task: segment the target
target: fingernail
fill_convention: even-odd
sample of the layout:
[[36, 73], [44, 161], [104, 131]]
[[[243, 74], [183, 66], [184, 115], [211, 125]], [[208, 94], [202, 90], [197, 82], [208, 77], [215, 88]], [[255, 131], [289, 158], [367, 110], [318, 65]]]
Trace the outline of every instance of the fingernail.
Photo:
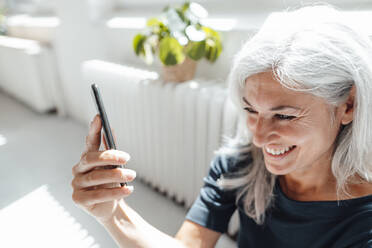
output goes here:
[[126, 160], [127, 161], [129, 161], [131, 158], [129, 154], [127, 153], [125, 154]]
[[91, 121], [89, 126], [91, 127], [95, 121], [96, 119], [96, 117], [93, 117], [95, 118]]
[[122, 152], [124, 153], [121, 153], [119, 157], [121, 163], [122, 162], [128, 162], [130, 159], [130, 155], [126, 153]]
[[134, 188], [131, 184], [130, 186], [126, 186], [127, 189], [131, 192], [135, 191], [134, 190]]
[[136, 176], [136, 171], [131, 170], [127, 169], [126, 174], [131, 178], [135, 178]]

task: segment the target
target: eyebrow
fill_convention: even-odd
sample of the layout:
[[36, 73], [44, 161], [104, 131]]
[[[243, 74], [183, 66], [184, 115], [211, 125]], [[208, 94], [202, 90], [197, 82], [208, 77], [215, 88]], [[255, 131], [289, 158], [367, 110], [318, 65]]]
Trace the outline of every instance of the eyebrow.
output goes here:
[[[270, 109], [272, 111], [277, 111], [285, 109], [290, 109], [301, 110], [300, 108], [292, 106], [286, 105], [279, 105], [281, 106], [277, 106]], [[246, 99], [245, 97], [242, 97], [243, 100], [247, 105], [252, 106]]]

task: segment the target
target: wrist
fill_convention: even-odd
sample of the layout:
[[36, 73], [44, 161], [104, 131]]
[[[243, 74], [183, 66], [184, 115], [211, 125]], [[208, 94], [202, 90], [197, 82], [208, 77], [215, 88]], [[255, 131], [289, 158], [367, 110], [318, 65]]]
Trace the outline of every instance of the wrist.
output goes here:
[[119, 222], [123, 222], [125, 221], [130, 222], [129, 218], [125, 213], [125, 208], [127, 208], [130, 206], [126, 205], [126, 204], [123, 199], [121, 199], [117, 201], [113, 211], [111, 215], [107, 218], [98, 220], [104, 227], [112, 226], [118, 223]]
[[126, 211], [129, 207], [123, 200], [117, 201], [117, 205], [111, 217], [105, 220], [100, 222], [106, 230], [115, 241], [118, 245], [118, 247], [147, 247], [142, 244], [141, 238], [139, 230], [135, 227], [138, 226], [134, 223], [132, 221], [126, 213]]

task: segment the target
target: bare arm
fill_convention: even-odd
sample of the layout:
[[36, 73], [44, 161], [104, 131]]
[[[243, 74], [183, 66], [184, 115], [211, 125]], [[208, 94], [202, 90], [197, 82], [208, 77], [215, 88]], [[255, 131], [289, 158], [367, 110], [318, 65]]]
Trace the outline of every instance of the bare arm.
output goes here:
[[196, 248], [213, 248], [221, 235], [222, 234], [206, 228], [187, 220], [183, 224], [174, 238], [158, 230], [149, 224], [144, 220], [132, 209], [124, 202], [119, 207], [111, 220], [103, 224], [106, 229], [114, 239], [120, 247], [164, 247], [185, 248], [189, 247]]
[[112, 218], [106, 222], [102, 223], [105, 228], [120, 247], [126, 248], [133, 247], [133, 248], [144, 247], [154, 248], [159, 247], [186, 248], [185, 244], [178, 240], [160, 231], [148, 223], [137, 213], [123, 201], [119, 201], [119, 205], [114, 214]]
[[97, 115], [91, 125], [86, 142], [86, 150], [82, 155], [80, 161], [73, 167], [72, 172], [74, 177], [71, 183], [73, 190], [72, 198], [76, 204], [101, 223], [120, 247], [134, 247], [139, 248], [152, 247], [170, 247], [175, 248], [198, 247], [213, 247], [217, 240], [220, 234], [207, 229], [189, 221], [185, 221], [175, 238], [168, 235], [160, 231], [148, 223], [137, 213], [130, 207], [126, 203], [122, 198], [129, 196], [132, 192], [132, 188], [125, 186], [121, 187], [119, 183], [133, 181], [136, 176], [135, 171], [129, 169], [113, 168], [107, 169], [107, 165], [116, 165], [125, 164], [129, 159], [129, 155], [123, 151], [113, 150], [99, 151], [101, 140], [101, 124]]
[[216, 244], [221, 235], [221, 233], [213, 231], [200, 225], [195, 223], [188, 220], [186, 220], [183, 224], [178, 232], [175, 237], [179, 240], [187, 247], [210, 248], [214, 247]]

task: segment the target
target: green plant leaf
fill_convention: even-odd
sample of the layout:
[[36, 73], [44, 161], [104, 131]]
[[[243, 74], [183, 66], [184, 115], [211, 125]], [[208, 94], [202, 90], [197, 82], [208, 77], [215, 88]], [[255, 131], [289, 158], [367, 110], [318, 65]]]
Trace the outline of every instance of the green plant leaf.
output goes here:
[[188, 10], [190, 6], [190, 2], [188, 1], [187, 1], [182, 5], [181, 10], [184, 14], [185, 12], [186, 11]]
[[208, 14], [207, 10], [201, 5], [197, 3], [193, 2], [189, 4], [189, 9], [192, 14], [199, 19], [207, 18]]
[[213, 38], [215, 40], [221, 41], [221, 38], [219, 33], [211, 28], [203, 26], [202, 28], [208, 38]]
[[147, 63], [151, 64], [155, 54], [158, 54], [161, 61], [164, 65], [174, 65], [182, 63], [187, 56], [194, 60], [199, 60], [204, 57], [211, 62], [216, 61], [222, 50], [222, 44], [220, 34], [211, 28], [202, 26], [200, 19], [205, 18], [208, 14], [205, 8], [198, 4], [187, 0], [177, 7], [166, 6], [160, 16], [147, 19], [147, 27], [141, 34], [137, 34], [133, 40], [133, 48], [137, 56], [140, 56]]
[[163, 13], [168, 11], [170, 8], [170, 6], [168, 5], [165, 7], [164, 7], [162, 11]]
[[222, 51], [222, 46], [221, 42], [213, 40], [214, 39], [207, 39], [206, 42], [206, 51], [205, 56], [208, 61], [212, 62], [212, 63], [216, 61]]
[[189, 25], [185, 30], [185, 32], [189, 40], [197, 42], [204, 40], [205, 40], [206, 36], [206, 34], [203, 30], [199, 29], [198, 29], [193, 25]]
[[161, 26], [159, 25], [164, 24], [157, 18], [151, 18], [147, 20], [147, 27], [157, 26]]
[[183, 12], [181, 11], [183, 10], [176, 9], [176, 12], [180, 18], [184, 23], [188, 21], [187, 20]]
[[148, 42], [145, 42], [144, 45], [144, 56], [143, 58], [146, 64], [151, 65], [153, 62], [154, 58], [151, 46]]
[[167, 26], [171, 33], [176, 32], [183, 32], [184, 29], [185, 31], [186, 25], [186, 24], [180, 16], [176, 9], [172, 8], [170, 8], [165, 14], [166, 19], [167, 17], [168, 23], [167, 21]]
[[147, 37], [145, 35], [141, 34], [138, 34], [134, 37], [133, 42], [133, 47], [136, 54], [138, 57], [140, 54], [144, 54], [144, 42], [146, 41]]
[[152, 35], [147, 37], [146, 42], [146, 43], [150, 44], [153, 50], [156, 50], [154, 49], [158, 46], [159, 40], [159, 36], [155, 34]]
[[192, 59], [196, 61], [200, 59], [204, 56], [205, 56], [206, 50], [206, 42], [204, 39], [203, 41], [195, 42], [191, 42], [186, 48], [186, 54]]
[[180, 45], [184, 46], [188, 44], [189, 40], [188, 39], [184, 34], [185, 33], [179, 32], [173, 32], [172, 34], [174, 38], [178, 39], [177, 40], [180, 44]]
[[159, 46], [159, 57], [161, 61], [164, 65], [174, 65], [179, 64], [183, 62], [185, 58], [185, 56], [183, 52], [183, 48], [175, 38], [171, 37], [165, 37], [160, 41]]

